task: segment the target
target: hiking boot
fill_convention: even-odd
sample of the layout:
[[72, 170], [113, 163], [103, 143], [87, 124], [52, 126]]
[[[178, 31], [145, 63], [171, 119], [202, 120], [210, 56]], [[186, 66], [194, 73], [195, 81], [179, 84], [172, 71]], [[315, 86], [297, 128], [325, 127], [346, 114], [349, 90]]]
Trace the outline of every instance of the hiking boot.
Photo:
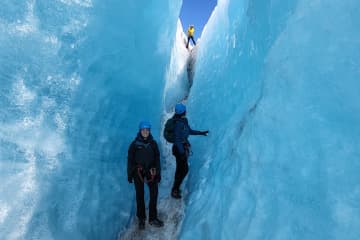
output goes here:
[[146, 220], [142, 219], [140, 220], [139, 221], [139, 230], [144, 230], [145, 228], [145, 221]]
[[149, 224], [156, 227], [160, 227], [164, 226], [164, 222], [162, 221], [157, 218], [154, 219], [149, 221]]
[[181, 199], [182, 196], [181, 195], [180, 190], [172, 190], [171, 195], [173, 198], [177, 199]]

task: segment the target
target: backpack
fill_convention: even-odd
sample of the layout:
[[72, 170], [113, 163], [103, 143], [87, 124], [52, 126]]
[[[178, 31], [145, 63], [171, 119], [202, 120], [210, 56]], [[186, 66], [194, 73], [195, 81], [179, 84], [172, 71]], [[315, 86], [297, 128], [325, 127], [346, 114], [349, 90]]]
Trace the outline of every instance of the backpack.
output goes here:
[[174, 143], [175, 138], [174, 133], [175, 124], [176, 120], [172, 117], [173, 118], [170, 118], [166, 121], [165, 126], [163, 133], [163, 135], [167, 142]]

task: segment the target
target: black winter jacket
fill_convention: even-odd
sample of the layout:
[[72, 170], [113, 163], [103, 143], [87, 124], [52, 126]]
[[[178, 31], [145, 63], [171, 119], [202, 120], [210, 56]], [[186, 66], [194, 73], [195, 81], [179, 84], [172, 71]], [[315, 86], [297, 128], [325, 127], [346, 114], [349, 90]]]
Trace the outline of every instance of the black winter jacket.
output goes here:
[[156, 177], [159, 181], [161, 179], [160, 156], [159, 148], [156, 142], [153, 138], [151, 134], [149, 136], [146, 140], [141, 136], [140, 131], [134, 141], [130, 145], [128, 151], [128, 163], [127, 170], [128, 178], [133, 178], [136, 173], [138, 167], [141, 166], [144, 170], [147, 177], [151, 168], [156, 168]]

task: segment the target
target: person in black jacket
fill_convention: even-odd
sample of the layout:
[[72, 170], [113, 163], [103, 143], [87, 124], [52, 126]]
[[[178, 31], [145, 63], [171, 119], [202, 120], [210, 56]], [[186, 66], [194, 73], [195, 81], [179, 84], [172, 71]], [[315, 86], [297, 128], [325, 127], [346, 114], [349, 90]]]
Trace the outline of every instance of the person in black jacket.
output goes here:
[[188, 135], [200, 135], [207, 136], [209, 131], [202, 131], [192, 130], [188, 123], [186, 116], [186, 106], [180, 103], [175, 105], [175, 114], [173, 118], [175, 119], [174, 136], [174, 143], [172, 149], [173, 154], [176, 159], [176, 168], [174, 182], [171, 193], [171, 197], [179, 199], [181, 198], [181, 193], [180, 186], [187, 174], [189, 169], [188, 164], [188, 159], [190, 151], [190, 143], [188, 140]]
[[144, 229], [146, 218], [144, 196], [144, 183], [147, 183], [150, 192], [149, 215], [149, 224], [157, 227], [161, 227], [164, 225], [163, 221], [159, 220], [157, 214], [158, 183], [160, 182], [161, 178], [160, 158], [160, 154], [157, 143], [153, 138], [150, 132], [151, 127], [150, 123], [146, 121], [142, 121], [139, 125], [139, 131], [136, 138], [131, 144], [128, 151], [128, 164], [127, 171], [129, 184], [134, 181], [135, 185], [137, 206], [137, 212], [136, 214], [139, 220], [139, 229]]

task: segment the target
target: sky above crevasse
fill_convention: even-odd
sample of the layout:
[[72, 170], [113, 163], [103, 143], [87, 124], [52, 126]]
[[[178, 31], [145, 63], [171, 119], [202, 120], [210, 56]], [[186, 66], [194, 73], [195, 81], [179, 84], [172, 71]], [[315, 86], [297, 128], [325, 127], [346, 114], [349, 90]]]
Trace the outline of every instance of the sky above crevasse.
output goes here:
[[217, 0], [183, 0], [183, 3], [182, 8], [180, 14], [180, 18], [185, 32], [190, 24], [193, 24], [195, 28], [195, 39], [199, 38], [201, 35], [201, 33], [211, 14], [217, 3]]

